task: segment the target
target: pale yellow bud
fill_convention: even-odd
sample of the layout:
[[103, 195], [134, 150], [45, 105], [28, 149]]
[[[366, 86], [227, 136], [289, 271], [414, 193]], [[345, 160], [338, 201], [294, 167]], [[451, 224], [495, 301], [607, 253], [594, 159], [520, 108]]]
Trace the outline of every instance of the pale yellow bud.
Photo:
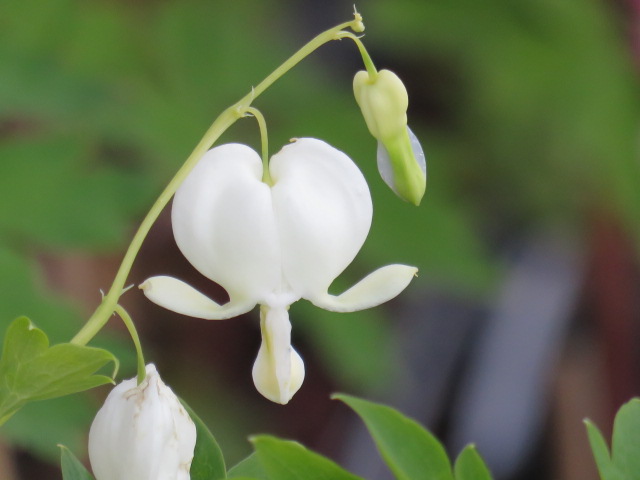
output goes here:
[[365, 71], [361, 71], [356, 74], [353, 82], [354, 94], [357, 102], [361, 109], [370, 132], [375, 138], [382, 140], [399, 135], [407, 125], [408, 94], [404, 85], [397, 75], [388, 70], [380, 70], [374, 78]]

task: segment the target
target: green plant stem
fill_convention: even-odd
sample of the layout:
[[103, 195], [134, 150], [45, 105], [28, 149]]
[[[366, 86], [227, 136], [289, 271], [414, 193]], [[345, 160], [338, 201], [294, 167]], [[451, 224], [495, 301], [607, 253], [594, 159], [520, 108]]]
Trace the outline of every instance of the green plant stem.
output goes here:
[[114, 309], [115, 313], [121, 318], [127, 329], [133, 341], [136, 350], [137, 358], [137, 384], [140, 385], [144, 380], [146, 376], [146, 371], [145, 362], [139, 337], [133, 321], [131, 317], [125, 309], [121, 305], [117, 304]]
[[268, 185], [273, 187], [273, 182], [270, 174], [269, 165], [268, 142], [268, 136], [266, 122], [261, 112], [256, 107], [248, 107], [246, 113], [256, 118], [259, 126], [261, 141], [261, 151], [263, 167], [263, 172], [262, 181]]
[[361, 55], [363, 62], [371, 80], [375, 80], [378, 73], [376, 68], [363, 43], [359, 37], [350, 32], [345, 31], [337, 33], [336, 39], [348, 38], [354, 41]]
[[82, 328], [70, 342], [79, 345], [86, 345], [104, 326], [115, 310], [134, 261], [150, 229], [179, 186], [198, 161], [228, 128], [245, 115], [254, 100], [277, 80], [319, 47], [333, 40], [348, 37], [343, 29], [351, 28], [357, 31], [362, 31], [361, 17], [356, 13], [354, 20], [341, 24], [318, 35], [295, 53], [262, 81], [238, 102], [225, 110], [213, 123], [182, 166], [162, 192], [143, 220], [133, 238], [127, 250], [109, 291], [100, 304]]

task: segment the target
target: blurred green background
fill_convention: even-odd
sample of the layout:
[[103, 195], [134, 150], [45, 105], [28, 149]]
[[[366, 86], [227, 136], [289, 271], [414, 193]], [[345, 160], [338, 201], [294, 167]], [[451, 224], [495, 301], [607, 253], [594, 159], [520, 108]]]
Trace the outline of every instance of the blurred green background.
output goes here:
[[[367, 0], [358, 5], [366, 26], [365, 42], [379, 68], [391, 68], [405, 80], [410, 96], [409, 123], [423, 143], [429, 167], [427, 195], [418, 209], [396, 199], [376, 174], [374, 140], [370, 138], [351, 92], [352, 75], [362, 68], [354, 46], [345, 40], [323, 48], [261, 96], [255, 104], [267, 116], [272, 154], [291, 137], [318, 136], [354, 158], [369, 181], [374, 203], [374, 222], [367, 243], [336, 289], [386, 263], [408, 263], [420, 267], [420, 275], [398, 302], [412, 302], [433, 287], [478, 302], [490, 296], [502, 277], [501, 243], [515, 232], [550, 228], [570, 232], [588, 247], [594, 226], [603, 219], [616, 225], [634, 248], [640, 245], [639, 106], [637, 72], [630, 46], [631, 14], [623, 5], [597, 0], [457, 0]], [[99, 288], [106, 288], [137, 223], [215, 117], [314, 35], [351, 17], [352, 1], [218, 0], [153, 1], [5, 0], [0, 5], [0, 291], [0, 331], [16, 316], [26, 314], [55, 341], [68, 341], [99, 301]], [[401, 372], [394, 332], [394, 306], [348, 315], [331, 314], [301, 302], [292, 308], [295, 341], [307, 360], [308, 378], [289, 410], [266, 404], [252, 389], [250, 370], [259, 339], [256, 316], [215, 324], [183, 318], [147, 305], [136, 290], [124, 297], [140, 327], [149, 360], [157, 363], [166, 380], [208, 421], [232, 464], [248, 452], [247, 434], [267, 431], [313, 442], [322, 421], [308, 418], [309, 409], [319, 418], [331, 409], [326, 394], [337, 389], [363, 395], [380, 395]], [[3, 427], [0, 437], [9, 462], [27, 478], [45, 478], [32, 459], [55, 462], [57, 442], [83, 455], [88, 425], [106, 391], [28, 406]], [[195, 277], [173, 244], [166, 214], [151, 233], [130, 281], [134, 284], [160, 272]], [[94, 342], [114, 350], [123, 361], [122, 376], [133, 375], [133, 348], [118, 324]], [[238, 122], [221, 140], [260, 145], [255, 121]]]

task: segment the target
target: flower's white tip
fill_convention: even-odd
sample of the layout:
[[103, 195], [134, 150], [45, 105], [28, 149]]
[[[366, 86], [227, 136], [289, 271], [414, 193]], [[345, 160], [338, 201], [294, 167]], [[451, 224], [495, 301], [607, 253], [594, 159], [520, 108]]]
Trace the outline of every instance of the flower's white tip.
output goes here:
[[370, 274], [340, 295], [335, 296], [325, 293], [308, 299], [315, 305], [323, 309], [339, 312], [353, 312], [377, 306], [395, 297], [405, 289], [419, 270], [415, 267], [398, 264], [393, 264], [378, 269]]
[[163, 383], [154, 365], [149, 363], [146, 368], [147, 376], [139, 386], [135, 378], [123, 381], [112, 390], [94, 419], [89, 434], [89, 456], [96, 480], [190, 480], [189, 470], [194, 454], [197, 433], [195, 425], [172, 390]]
[[286, 307], [264, 307], [261, 312], [262, 342], [252, 372], [254, 383], [258, 391], [266, 398], [276, 403], [286, 405], [301, 386], [304, 378], [304, 365], [300, 356], [291, 346], [291, 326]]
[[220, 305], [186, 283], [173, 277], [167, 276], [156, 276], [148, 279], [139, 286], [148, 299], [165, 308], [184, 315], [211, 320], [218, 320], [231, 318], [247, 312], [256, 305], [249, 302], [237, 302], [232, 300], [224, 305]]
[[305, 374], [305, 369], [303, 361], [299, 354], [291, 346], [290, 351], [290, 371], [287, 388], [281, 388], [275, 373], [275, 369], [273, 365], [273, 359], [269, 354], [263, 342], [254, 364], [252, 373], [254, 384], [259, 393], [269, 400], [282, 405], [287, 404], [302, 385]]

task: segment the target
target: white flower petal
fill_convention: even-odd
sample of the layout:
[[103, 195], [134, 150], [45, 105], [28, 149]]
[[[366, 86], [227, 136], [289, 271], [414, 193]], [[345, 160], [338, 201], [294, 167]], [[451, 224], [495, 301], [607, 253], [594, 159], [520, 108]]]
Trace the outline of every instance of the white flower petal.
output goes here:
[[233, 300], [221, 306], [186, 283], [173, 277], [165, 276], [156, 276], [148, 279], [140, 285], [146, 297], [155, 303], [165, 308], [184, 315], [211, 320], [218, 320], [231, 318], [247, 312], [255, 306], [255, 302], [250, 301], [240, 302]]
[[396, 264], [383, 267], [373, 272], [349, 289], [340, 295], [336, 296], [327, 293], [307, 298], [315, 305], [323, 309], [339, 312], [351, 312], [370, 308], [381, 304], [393, 298], [405, 289], [416, 274], [418, 269], [410, 266]]
[[274, 184], [272, 188], [274, 208], [282, 253], [282, 268], [285, 280], [297, 295], [306, 297], [315, 293], [326, 291], [331, 282], [349, 265], [363, 244], [371, 225], [372, 207], [369, 189], [361, 172], [348, 156], [320, 140], [308, 138], [302, 138], [286, 146], [271, 159], [270, 170]]
[[172, 220], [174, 235], [179, 248], [185, 256], [201, 273], [225, 288], [233, 301], [253, 301], [257, 303], [280, 285], [281, 277], [279, 245], [269, 187], [262, 180], [262, 164], [259, 155], [247, 146], [238, 144], [228, 144], [214, 148], [205, 154], [176, 192], [173, 205]]
[[301, 386], [304, 378], [304, 365], [300, 356], [291, 346], [290, 340], [291, 336], [291, 326], [286, 308], [282, 307], [271, 308], [262, 307], [267, 312], [261, 311], [262, 342], [252, 372], [254, 383], [258, 391], [268, 399], [276, 403], [287, 404]]

